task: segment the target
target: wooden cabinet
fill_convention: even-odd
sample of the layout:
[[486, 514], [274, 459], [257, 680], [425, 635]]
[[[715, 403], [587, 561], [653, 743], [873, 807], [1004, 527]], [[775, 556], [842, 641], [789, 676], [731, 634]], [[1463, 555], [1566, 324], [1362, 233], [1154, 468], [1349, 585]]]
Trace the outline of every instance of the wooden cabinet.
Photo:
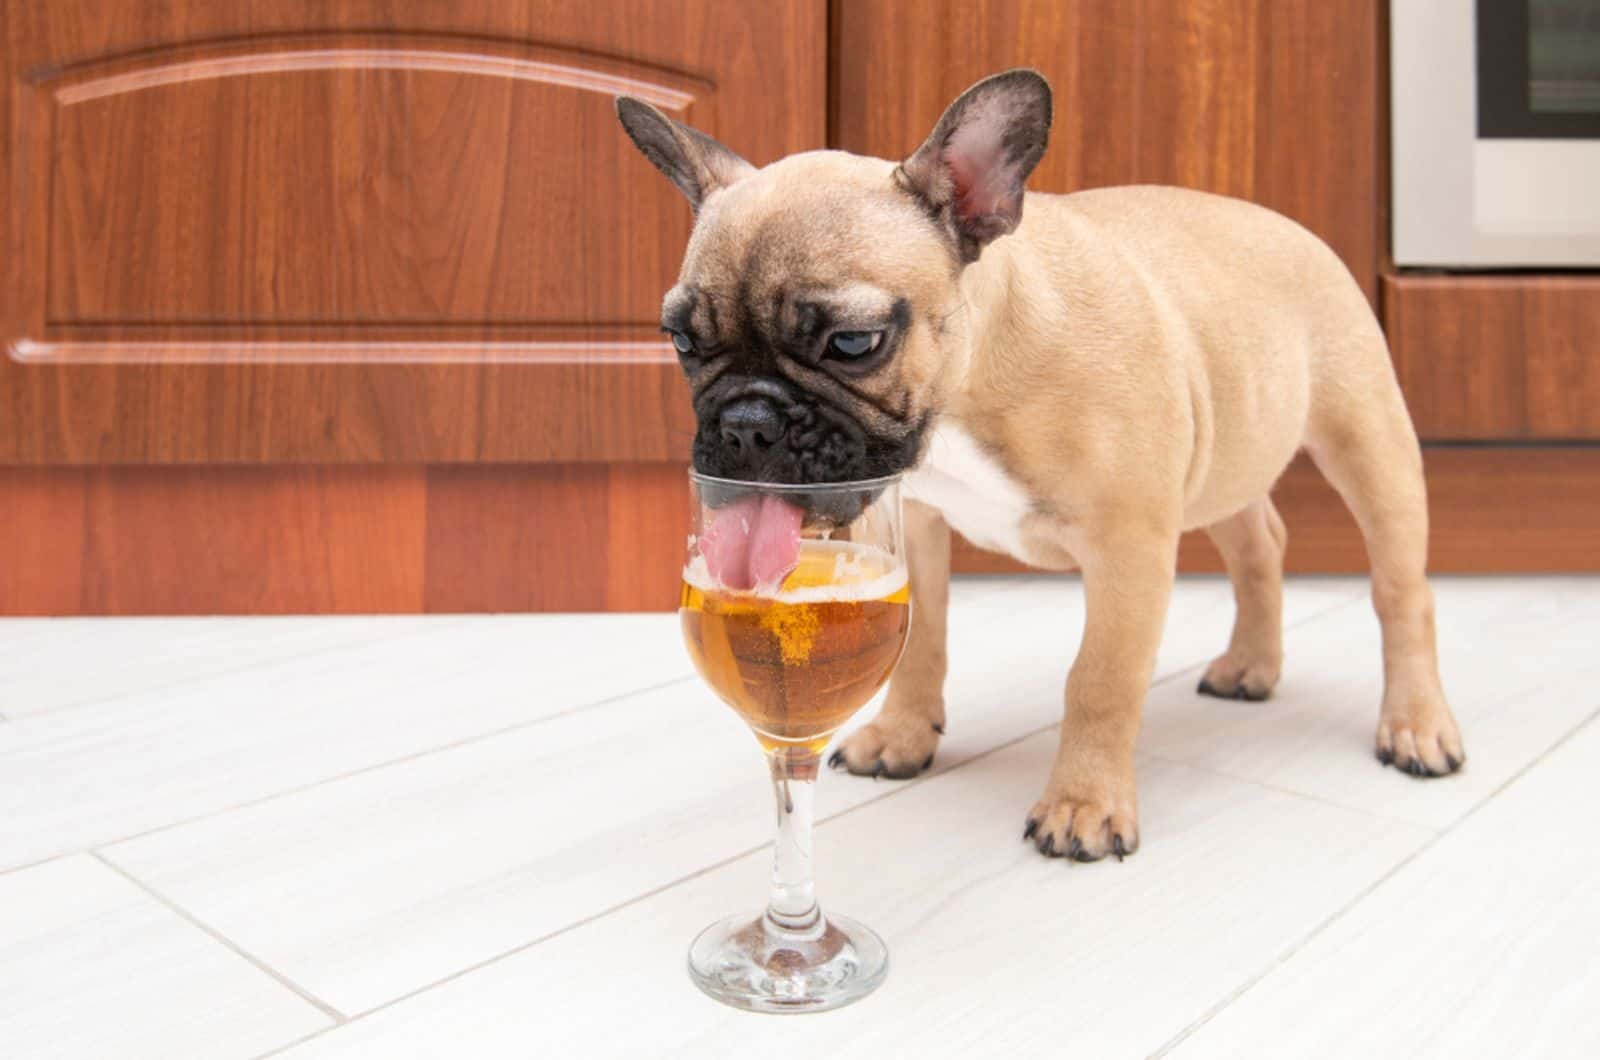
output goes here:
[[[681, 463], [693, 423], [676, 360], [658, 332], [659, 296], [673, 281], [691, 221], [687, 205], [620, 134], [611, 98], [628, 91], [725, 139], [759, 162], [825, 143], [826, 7], [815, 0], [452, 0], [106, 3], [89, 0], [2, 0], [4, 53], [0, 58], [0, 283], [0, 510], [0, 612], [464, 609], [667, 606], [677, 551], [660, 564], [641, 532], [607, 536], [604, 527], [682, 519]], [[574, 575], [571, 548], [595, 557]]]
[[8, 0], [2, 136], [9, 165], [5, 310], [0, 337], [13, 356], [0, 365], [10, 415], [0, 421], [0, 460], [38, 464], [105, 463], [677, 460], [687, 414], [677, 370], [656, 329], [660, 293], [674, 278], [690, 220], [684, 204], [617, 132], [611, 97], [631, 91], [740, 145], [758, 160], [821, 144], [824, 133], [824, 19], [814, 3], [486, 0], [464, 3], [42, 3]]
[[[1390, 325], [1402, 380], [1425, 438], [1524, 441], [1596, 438], [1597, 361], [1584, 343], [1596, 330], [1594, 277], [1477, 281], [1466, 313], [1458, 280], [1385, 276], [1383, 0], [450, 0], [170, 0], [166, 2], [0, 1], [0, 614], [664, 608], [674, 600], [691, 418], [681, 375], [655, 329], [660, 293], [672, 283], [690, 223], [687, 205], [624, 140], [610, 109], [615, 92], [633, 92], [717, 135], [756, 163], [825, 144], [895, 158], [911, 152], [952, 98], [978, 77], [1024, 63], [1043, 70], [1057, 91], [1052, 144], [1031, 185], [1050, 192], [1126, 182], [1171, 182], [1254, 199], [1298, 219], [1338, 250]], [[1598, 512], [1560, 498], [1600, 482], [1589, 450], [1431, 451], [1436, 565], [1455, 570], [1595, 566]], [[1360, 538], [1327, 487], [1301, 462], [1280, 488], [1295, 570], [1360, 569]], [[1186, 567], [1215, 570], [1216, 558], [1198, 536], [1183, 545]], [[963, 548], [962, 569], [1005, 568], [997, 559]]]
[[1385, 319], [1398, 371], [1420, 435], [1436, 441], [1563, 441], [1600, 439], [1600, 275], [1564, 274], [1459, 275], [1407, 274], [1387, 277], [1384, 284]]
[[1380, 250], [1379, 163], [1379, 0], [1134, 0], [928, 0], [912, 5], [905, 0], [839, 0], [834, 5], [836, 24], [834, 123], [839, 147], [899, 159], [915, 149], [952, 98], [981, 76], [1017, 65], [1035, 66], [1051, 81], [1055, 96], [1051, 144], [1028, 186], [1053, 193], [1124, 183], [1177, 184], [1258, 201], [1300, 221], [1334, 246], [1375, 301]]

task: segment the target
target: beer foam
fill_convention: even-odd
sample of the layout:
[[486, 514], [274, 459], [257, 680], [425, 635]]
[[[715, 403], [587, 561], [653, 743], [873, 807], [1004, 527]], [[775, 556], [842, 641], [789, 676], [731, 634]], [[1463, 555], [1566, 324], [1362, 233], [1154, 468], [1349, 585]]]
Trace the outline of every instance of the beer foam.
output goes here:
[[684, 581], [704, 592], [773, 600], [790, 603], [871, 600], [884, 598], [902, 589], [907, 584], [907, 568], [901, 564], [880, 575], [869, 577], [871, 572], [886, 565], [889, 557], [882, 549], [853, 542], [808, 539], [802, 543], [800, 564], [795, 573], [806, 568], [808, 554], [833, 553], [831, 580], [824, 584], [792, 586], [773, 592], [770, 587], [758, 587], [752, 590], [733, 590], [720, 585], [710, 575], [703, 556], [696, 554], [682, 572]]

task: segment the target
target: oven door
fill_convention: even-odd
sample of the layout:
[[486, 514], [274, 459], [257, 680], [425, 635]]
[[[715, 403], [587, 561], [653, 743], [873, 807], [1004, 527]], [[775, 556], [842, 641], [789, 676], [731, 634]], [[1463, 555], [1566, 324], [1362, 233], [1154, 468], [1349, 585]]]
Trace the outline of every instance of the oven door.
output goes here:
[[1476, 268], [1600, 266], [1600, 0], [1399, 0], [1391, 5], [1393, 248], [1397, 265]]

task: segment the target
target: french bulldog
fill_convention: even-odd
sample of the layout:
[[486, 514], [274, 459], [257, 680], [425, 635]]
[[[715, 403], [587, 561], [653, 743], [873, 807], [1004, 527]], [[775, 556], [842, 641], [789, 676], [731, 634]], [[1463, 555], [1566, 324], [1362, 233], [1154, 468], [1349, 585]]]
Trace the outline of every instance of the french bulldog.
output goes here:
[[620, 122], [640, 151], [686, 195], [696, 216], [677, 284], [664, 297], [661, 319], [687, 374], [698, 425], [691, 458], [698, 471], [725, 478], [802, 483], [861, 479], [902, 472], [914, 616], [906, 649], [878, 716], [844, 740], [830, 760], [854, 773], [906, 778], [928, 765], [943, 731], [950, 531], [1043, 569], [1081, 569], [1087, 612], [1081, 645], [1066, 681], [1059, 753], [1023, 831], [1043, 855], [1090, 861], [1139, 849], [1134, 749], [1174, 579], [1179, 534], [1204, 527], [1225, 561], [1237, 603], [1231, 641], [1198, 683], [1203, 694], [1259, 701], [1271, 695], [1282, 665], [1282, 566], [1287, 532], [1268, 494], [1295, 453], [1304, 448], [1353, 512], [1371, 558], [1373, 603], [1382, 628], [1384, 687], [1375, 739], [1377, 759], [1421, 778], [1456, 772], [1466, 755], [1437, 670], [1433, 598], [1425, 574], [1429, 521], [1420, 449], [1378, 322], [1353, 277], [1324, 242], [1284, 216], [1243, 201], [1175, 187], [1135, 186], [1024, 196], [1024, 183], [1046, 149], [1053, 100], [1043, 76], [1021, 68], [978, 81], [948, 108], [921, 146], [900, 163], [827, 149], [792, 155], [758, 169], [719, 143], [631, 97], [616, 101]]

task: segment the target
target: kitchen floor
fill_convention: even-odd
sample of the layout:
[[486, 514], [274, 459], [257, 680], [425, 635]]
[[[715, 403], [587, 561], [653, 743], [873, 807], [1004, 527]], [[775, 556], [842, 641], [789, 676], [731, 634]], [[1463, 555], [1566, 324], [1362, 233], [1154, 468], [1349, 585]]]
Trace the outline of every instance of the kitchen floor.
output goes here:
[[31, 1059], [751, 1056], [1595, 1057], [1600, 1038], [1600, 578], [1437, 578], [1436, 583], [1443, 673], [1470, 752], [1462, 775], [1422, 782], [1378, 766], [1370, 752], [1381, 682], [1378, 632], [1361, 578], [1295, 578], [1286, 589], [1286, 676], [1269, 703], [1221, 701], [1193, 693], [1202, 665], [1225, 644], [1233, 609], [1225, 580], [1184, 578], [1172, 606], [1139, 747], [1143, 849], [1124, 864], [1045, 861], [1020, 836], [1055, 751], [1062, 681], [1082, 627], [1082, 588], [1070, 579], [961, 579], [953, 597], [948, 731], [931, 774], [907, 783], [824, 775], [816, 841], [821, 901], [877, 928], [892, 950], [888, 982], [858, 1006], [792, 1019], [732, 1012], [700, 996], [684, 974], [685, 947], [706, 922], [764, 900], [771, 819], [765, 768], [750, 736], [692, 675], [672, 616], [528, 616], [0, 621], [0, 1056]]

